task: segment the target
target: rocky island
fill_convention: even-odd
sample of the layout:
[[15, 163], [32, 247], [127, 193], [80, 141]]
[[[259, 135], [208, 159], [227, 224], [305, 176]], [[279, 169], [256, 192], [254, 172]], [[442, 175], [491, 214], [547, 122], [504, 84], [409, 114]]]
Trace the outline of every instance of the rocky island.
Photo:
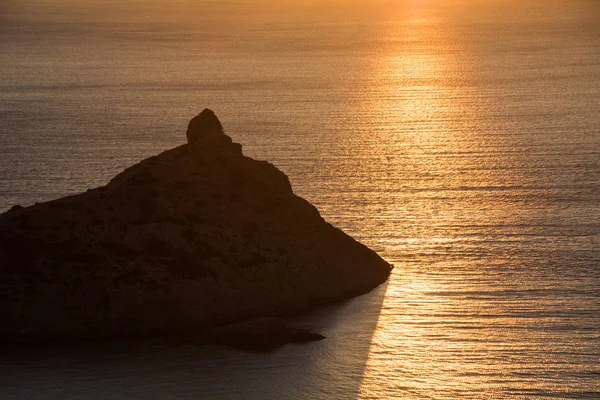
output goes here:
[[[388, 279], [392, 267], [374, 252], [323, 220], [316, 208], [293, 193], [288, 177], [268, 162], [254, 160], [242, 154], [242, 147], [224, 133], [220, 122], [212, 111], [205, 110], [189, 123], [187, 134], [188, 143], [144, 160], [120, 173], [106, 185], [80, 194], [24, 208], [17, 206], [0, 215], [0, 339], [5, 342], [20, 342], [90, 338], [121, 338], [187, 334], [206, 331], [226, 338], [227, 332], [214, 331], [215, 327], [262, 317], [271, 317], [301, 311], [368, 292]], [[290, 337], [303, 336], [294, 330]], [[283, 329], [275, 323], [277, 332]]]

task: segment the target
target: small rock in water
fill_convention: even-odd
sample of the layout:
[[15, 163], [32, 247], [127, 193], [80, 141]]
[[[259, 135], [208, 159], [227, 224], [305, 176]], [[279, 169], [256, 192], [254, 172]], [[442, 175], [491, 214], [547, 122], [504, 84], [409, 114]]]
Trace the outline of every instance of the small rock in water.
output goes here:
[[223, 345], [239, 349], [253, 351], [269, 351], [288, 343], [303, 343], [325, 339], [325, 336], [308, 330], [291, 327], [284, 320], [276, 318], [261, 318], [253, 320], [234, 324], [216, 327], [206, 330], [202, 338], [203, 342], [210, 344]]

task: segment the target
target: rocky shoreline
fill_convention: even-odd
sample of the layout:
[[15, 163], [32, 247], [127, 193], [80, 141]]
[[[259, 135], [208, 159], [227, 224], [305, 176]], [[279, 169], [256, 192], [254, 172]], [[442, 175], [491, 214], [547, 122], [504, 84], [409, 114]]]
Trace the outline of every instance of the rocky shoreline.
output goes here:
[[[98, 338], [147, 337], [205, 331], [216, 326], [301, 311], [368, 292], [388, 278], [392, 267], [374, 252], [323, 220], [316, 208], [294, 194], [287, 177], [271, 164], [244, 156], [240, 145], [224, 134], [221, 124], [212, 111], [205, 110], [190, 122], [187, 133], [188, 143], [144, 160], [120, 173], [106, 185], [81, 194], [27, 207], [14, 207], [0, 216], [0, 340], [18, 342]], [[292, 328], [288, 341], [295, 336]]]

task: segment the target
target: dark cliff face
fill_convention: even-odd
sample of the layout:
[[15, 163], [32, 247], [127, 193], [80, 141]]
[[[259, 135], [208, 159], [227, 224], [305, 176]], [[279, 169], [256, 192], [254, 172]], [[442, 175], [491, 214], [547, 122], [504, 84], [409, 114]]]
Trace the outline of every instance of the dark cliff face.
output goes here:
[[187, 132], [189, 143], [142, 161], [113, 178], [108, 185], [77, 195], [25, 208], [14, 208], [0, 216], [0, 338], [7, 340], [26, 340], [163, 335], [258, 317], [297, 311], [367, 292], [387, 280], [391, 267], [375, 253], [324, 221], [314, 207], [293, 193], [288, 178], [271, 164], [245, 157], [239, 145], [226, 136], [214, 113], [205, 111], [191, 122]]

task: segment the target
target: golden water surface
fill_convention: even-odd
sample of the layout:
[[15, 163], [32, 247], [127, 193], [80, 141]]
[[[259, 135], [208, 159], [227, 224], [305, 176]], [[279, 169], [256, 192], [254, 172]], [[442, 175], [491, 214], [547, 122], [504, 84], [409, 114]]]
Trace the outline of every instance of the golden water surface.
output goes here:
[[207, 105], [219, 114], [229, 134], [253, 157], [270, 160], [289, 175], [296, 192], [314, 203], [326, 219], [377, 251], [396, 266], [388, 283], [363, 297], [295, 319], [295, 323], [323, 332], [328, 340], [303, 346], [288, 346], [268, 354], [248, 354], [226, 349], [186, 346], [152, 346], [31, 350], [0, 362], [0, 397], [14, 399], [187, 399], [206, 398], [305, 399], [600, 398], [600, 9], [596, 1], [423, 0], [283, 1], [135, 1], [117, 2], [24, 0], [8, 2], [0, 19], [0, 209], [46, 200], [100, 185], [129, 164], [184, 141], [185, 122]]

